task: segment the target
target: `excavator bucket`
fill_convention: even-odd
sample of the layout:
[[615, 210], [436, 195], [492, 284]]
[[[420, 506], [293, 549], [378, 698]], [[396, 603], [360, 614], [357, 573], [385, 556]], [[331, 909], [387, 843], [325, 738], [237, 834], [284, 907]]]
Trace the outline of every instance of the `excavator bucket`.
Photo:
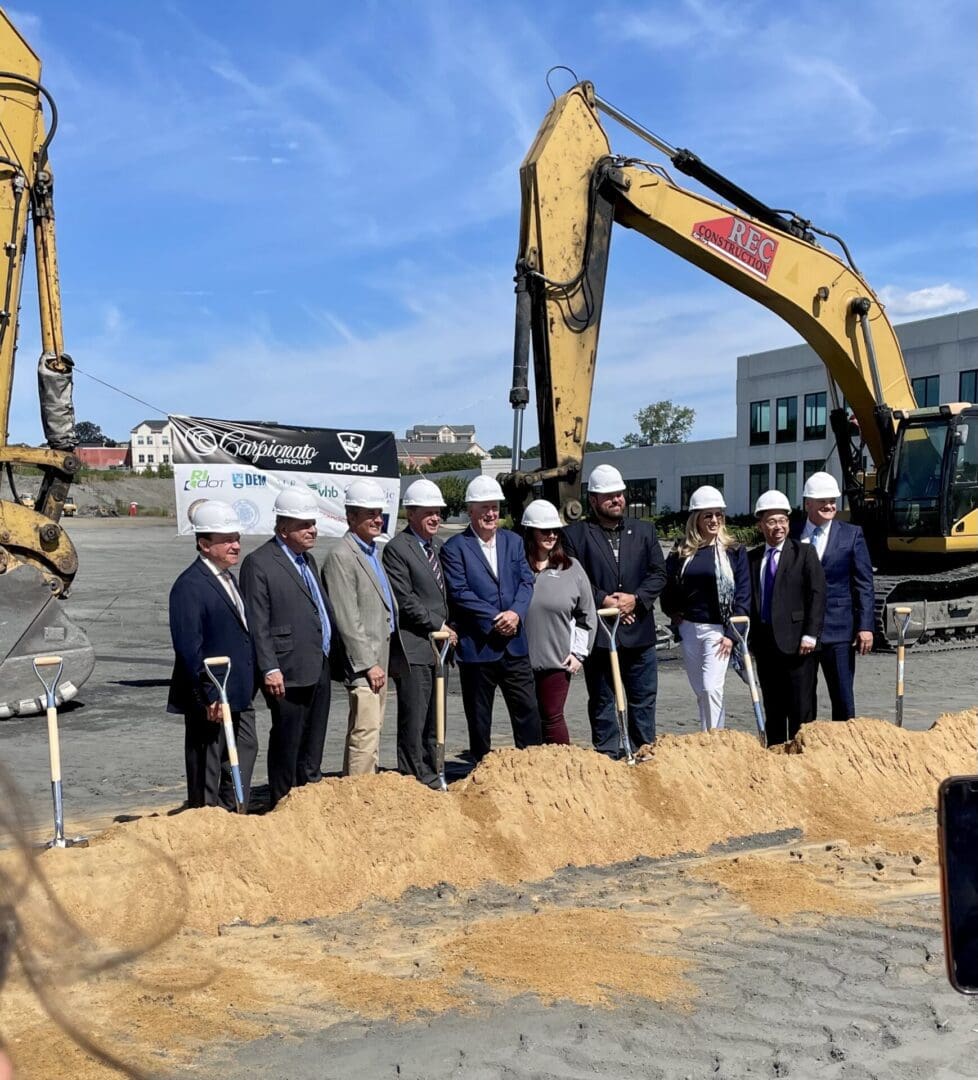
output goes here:
[[32, 667], [33, 658], [39, 655], [56, 653], [63, 658], [64, 667], [56, 698], [58, 705], [72, 699], [93, 671], [95, 660], [94, 650], [84, 632], [69, 620], [62, 601], [53, 595], [48, 580], [37, 567], [24, 563], [0, 575], [0, 719], [45, 713], [44, 691]]

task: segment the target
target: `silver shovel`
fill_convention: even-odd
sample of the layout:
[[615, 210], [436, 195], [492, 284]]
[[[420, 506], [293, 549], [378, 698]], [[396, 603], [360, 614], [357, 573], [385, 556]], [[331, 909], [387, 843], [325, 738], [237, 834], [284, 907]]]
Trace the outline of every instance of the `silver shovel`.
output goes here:
[[[49, 655], [33, 658], [34, 672], [44, 688], [48, 733], [51, 782], [54, 813], [55, 836], [50, 840], [37, 845], [44, 848], [65, 848], [75, 846], [88, 846], [88, 837], [66, 838], [64, 831], [64, 819], [59, 730], [56, 697], [59, 681], [63, 671], [63, 660], [61, 656]], [[56, 668], [50, 683], [46, 680], [41, 670]]]

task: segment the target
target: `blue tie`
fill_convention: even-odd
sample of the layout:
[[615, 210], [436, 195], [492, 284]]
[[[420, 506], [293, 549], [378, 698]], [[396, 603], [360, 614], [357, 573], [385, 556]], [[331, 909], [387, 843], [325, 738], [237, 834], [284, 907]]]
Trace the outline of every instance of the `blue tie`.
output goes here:
[[331, 627], [320, 589], [315, 581], [304, 556], [300, 556], [296, 560], [303, 580], [316, 604], [321, 621], [322, 631], [322, 645], [324, 655], [328, 655], [331, 641]]
[[764, 580], [764, 586], [761, 610], [761, 621], [769, 624], [771, 620], [773, 592], [777, 567], [777, 549], [769, 548]]

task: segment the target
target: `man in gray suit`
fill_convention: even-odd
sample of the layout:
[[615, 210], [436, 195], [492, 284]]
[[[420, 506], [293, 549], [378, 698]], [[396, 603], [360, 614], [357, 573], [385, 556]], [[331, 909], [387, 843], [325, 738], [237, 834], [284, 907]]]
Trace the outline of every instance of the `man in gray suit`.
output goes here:
[[386, 703], [388, 673], [399, 674], [405, 662], [397, 627], [397, 605], [375, 541], [383, 530], [386, 493], [375, 480], [355, 479], [348, 488], [344, 499], [349, 530], [326, 554], [323, 576], [332, 601], [336, 624], [346, 649], [346, 684], [349, 701], [349, 716], [343, 768], [344, 776], [376, 772], [379, 761], [379, 744]]
[[268, 750], [268, 776], [272, 807], [293, 788], [322, 779], [322, 760], [330, 701], [329, 657], [334, 619], [311, 552], [317, 538], [317, 500], [308, 488], [296, 486], [281, 490], [275, 501], [276, 524], [273, 538], [243, 559], [240, 577], [249, 623], [254, 641], [262, 689], [273, 717]]
[[434, 659], [428, 635], [434, 631], [447, 630], [453, 645], [458, 641], [455, 632], [447, 625], [448, 610], [444, 578], [439, 559], [440, 542], [436, 537], [445, 503], [438, 485], [429, 480], [419, 479], [407, 487], [403, 500], [408, 526], [387, 544], [382, 559], [399, 609], [399, 626], [407, 663], [402, 674], [396, 677], [398, 725], [397, 750], [399, 771], [435, 788], [439, 783], [436, 766], [434, 699]]

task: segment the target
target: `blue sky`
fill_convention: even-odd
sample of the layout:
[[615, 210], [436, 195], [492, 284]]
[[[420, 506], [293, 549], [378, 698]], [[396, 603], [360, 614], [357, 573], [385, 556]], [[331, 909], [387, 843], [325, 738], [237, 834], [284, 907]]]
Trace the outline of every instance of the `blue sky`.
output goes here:
[[[483, 445], [511, 441], [512, 277], [519, 223], [518, 165], [551, 102], [543, 77], [551, 64], [566, 63], [605, 97], [675, 145], [686, 146], [771, 205], [791, 207], [847, 240], [866, 279], [887, 299], [893, 322], [974, 306], [976, 299], [976, 14], [972, 0], [870, 0], [858, 3], [677, 0], [636, 3], [309, 2], [133, 3], [129, 0], [18, 2], [7, 13], [43, 59], [45, 83], [57, 99], [62, 123], [52, 149], [67, 348], [82, 369], [170, 412], [402, 431], [417, 422], [473, 423]], [[799, 341], [776, 317], [640, 237], [619, 229], [613, 243], [589, 437], [619, 441], [637, 408], [664, 397], [695, 407], [697, 439], [733, 433], [736, 356]], [[10, 440], [40, 441], [35, 388], [36, 312], [27, 278]], [[150, 411], [78, 374], [76, 412], [118, 439]], [[613, 149], [649, 157], [655, 153], [609, 123]], [[529, 410], [526, 443], [537, 441]]]

